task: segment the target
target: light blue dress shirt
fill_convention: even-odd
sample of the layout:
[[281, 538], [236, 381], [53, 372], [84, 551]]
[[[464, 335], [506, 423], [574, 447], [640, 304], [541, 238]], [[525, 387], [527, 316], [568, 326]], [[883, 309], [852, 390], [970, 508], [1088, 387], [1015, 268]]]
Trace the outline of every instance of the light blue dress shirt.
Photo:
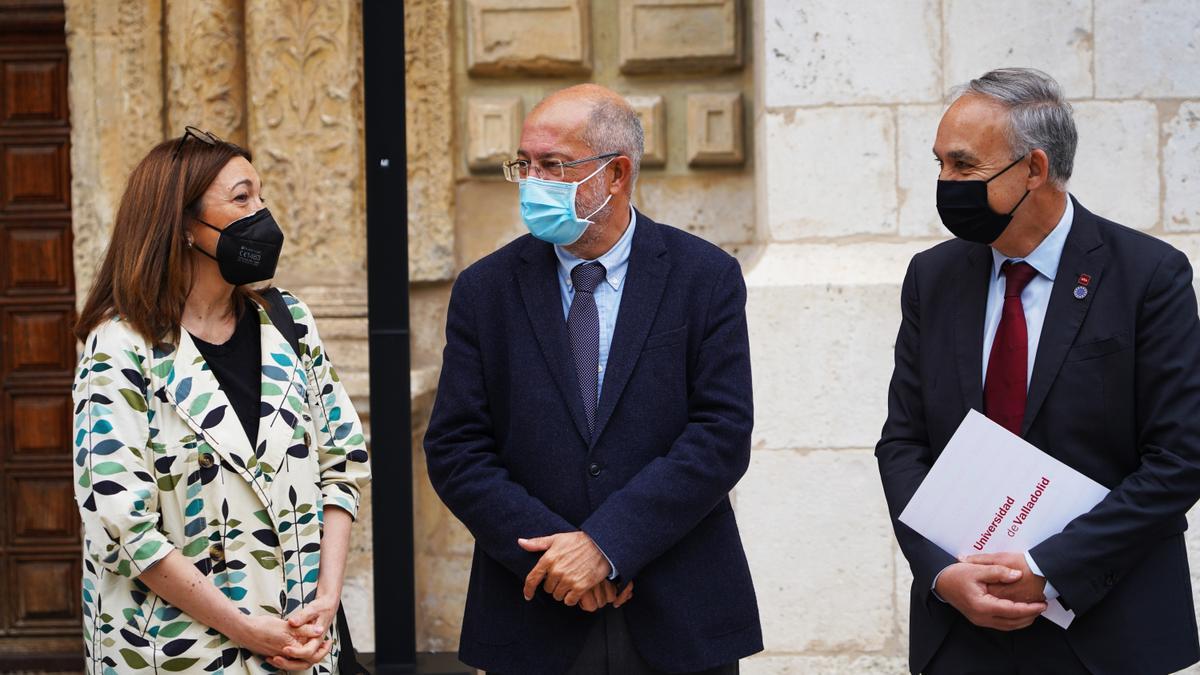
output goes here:
[[[1053, 285], [1065, 243], [1073, 222], [1073, 204], [1068, 197], [1063, 217], [1049, 235], [1026, 258], [1012, 258], [1014, 262], [1025, 261], [1038, 272], [1023, 290], [1021, 299], [1027, 325], [1028, 343], [1027, 386], [1031, 380], [1037, 351]], [[1006, 282], [1000, 268], [1009, 258], [992, 248], [993, 268], [988, 291], [985, 319], [982, 370], [982, 382], [986, 382], [987, 370], [995, 335], [1001, 320]]]
[[[597, 397], [600, 396], [626, 276], [636, 221], [636, 214], [631, 204], [629, 224], [621, 238], [605, 253], [594, 261], [601, 263], [606, 271], [605, 281], [599, 285], [593, 295], [597, 306], [600, 332]], [[564, 316], [567, 317], [574, 294], [571, 271], [577, 265], [593, 261], [580, 259], [568, 252], [561, 246], [556, 245], [554, 249], [559, 262], [558, 273]]]
[[[1026, 320], [1028, 341], [1027, 388], [1031, 381], [1036, 355], [1053, 285], [1066, 241], [1073, 222], [1073, 203], [1068, 195], [1064, 212], [1057, 225], [1032, 253], [1024, 258], [1013, 258], [1014, 262], [1024, 261], [1032, 266], [1038, 273], [1029, 283], [1020, 295]], [[1008, 258], [993, 248], [993, 272], [989, 286], [985, 324], [983, 360], [983, 381], [986, 382], [987, 369], [994, 338], [1001, 319], [1006, 281], [1000, 267]], [[1030, 554], [1026, 551], [1025, 558], [1031, 571], [1038, 576], [1045, 576]], [[1047, 579], [1044, 592], [1047, 600], [1056, 598], [1059, 594]]]
[[[628, 225], [621, 238], [605, 253], [595, 260], [603, 265], [606, 271], [605, 281], [598, 286], [593, 294], [597, 307], [600, 330], [597, 397], [601, 393], [628, 267], [636, 221], [636, 213], [631, 203]], [[569, 312], [574, 293], [571, 271], [576, 265], [594, 261], [581, 259], [568, 252], [561, 246], [555, 245], [554, 250], [559, 262], [558, 276], [565, 320]], [[609, 580], [616, 579], [618, 573], [610, 558], [601, 550], [611, 569]]]
[[[1021, 301], [1026, 320], [1028, 345], [1027, 388], [1031, 380], [1041, 333], [1044, 323], [1051, 293], [1065, 244], [1073, 222], [1073, 204], [1068, 194], [1063, 215], [1051, 233], [1025, 258], [1010, 258], [1015, 262], [1025, 261], [1038, 272], [1021, 293]], [[1006, 279], [1001, 270], [1003, 263], [1010, 259], [992, 247], [993, 268], [989, 284], [985, 317], [982, 371], [982, 382], [986, 384], [987, 370], [993, 343], [1002, 315]], [[1031, 571], [1038, 576], [1045, 576], [1027, 551], [1024, 557]], [[1047, 579], [1044, 593], [1048, 601], [1060, 595]], [[934, 578], [934, 588], [940, 574]]]

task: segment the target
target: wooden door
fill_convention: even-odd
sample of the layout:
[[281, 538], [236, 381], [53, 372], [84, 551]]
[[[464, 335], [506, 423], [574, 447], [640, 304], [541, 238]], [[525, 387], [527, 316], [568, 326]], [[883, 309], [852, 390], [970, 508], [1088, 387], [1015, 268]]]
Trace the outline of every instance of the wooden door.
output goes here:
[[70, 385], [77, 351], [71, 330], [74, 317], [66, 51], [63, 3], [43, 0], [0, 0], [0, 673], [23, 669], [82, 670], [79, 520], [72, 494]]

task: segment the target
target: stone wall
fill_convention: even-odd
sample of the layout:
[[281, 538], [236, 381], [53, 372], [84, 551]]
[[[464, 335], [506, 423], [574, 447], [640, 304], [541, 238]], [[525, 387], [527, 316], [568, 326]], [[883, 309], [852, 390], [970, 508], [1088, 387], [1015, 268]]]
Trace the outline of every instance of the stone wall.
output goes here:
[[[1192, 0], [1153, 2], [916, 0], [899, 3], [757, 0], [753, 30], [757, 102], [755, 109], [758, 245], [747, 273], [757, 416], [752, 467], [737, 491], [737, 506], [763, 612], [767, 652], [746, 664], [745, 673], [906, 673], [909, 568], [894, 542], [872, 452], [886, 413], [886, 391], [899, 315], [899, 286], [910, 256], [946, 237], [933, 204], [937, 172], [930, 151], [947, 89], [997, 66], [1020, 65], [1041, 68], [1060, 80], [1075, 105], [1080, 142], [1071, 191], [1092, 211], [1169, 240], [1197, 261], [1200, 224], [1200, 10]], [[1194, 562], [1200, 539], [1190, 537]]]

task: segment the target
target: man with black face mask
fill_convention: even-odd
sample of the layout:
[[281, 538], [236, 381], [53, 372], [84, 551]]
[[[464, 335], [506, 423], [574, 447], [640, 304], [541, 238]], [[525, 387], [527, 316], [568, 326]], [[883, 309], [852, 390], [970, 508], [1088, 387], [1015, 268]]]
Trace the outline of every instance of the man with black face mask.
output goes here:
[[[1200, 324], [1188, 258], [1164, 242], [1091, 214], [1067, 191], [1077, 138], [1071, 110], [1056, 82], [1036, 69], [995, 70], [961, 87], [939, 125], [933, 151], [940, 168], [936, 203], [943, 222], [956, 238], [914, 256], [904, 281], [888, 415], [876, 453], [897, 539], [912, 568], [910, 666], [913, 673], [1172, 673], [1200, 660], [1185, 544], [1186, 513], [1200, 495]], [[896, 520], [969, 410], [974, 408], [1047, 453], [1111, 489], [1109, 496], [1058, 533], [1026, 552], [980, 555], [958, 560]], [[1077, 616], [1066, 631], [1038, 616], [1055, 597]]]

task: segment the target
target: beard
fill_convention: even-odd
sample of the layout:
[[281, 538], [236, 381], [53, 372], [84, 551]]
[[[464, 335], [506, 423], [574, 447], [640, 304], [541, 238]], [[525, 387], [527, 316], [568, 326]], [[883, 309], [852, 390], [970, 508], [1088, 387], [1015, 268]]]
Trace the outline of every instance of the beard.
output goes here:
[[586, 249], [600, 240], [613, 211], [613, 204], [611, 198], [606, 201], [607, 193], [607, 184], [597, 182], [584, 184], [577, 190], [576, 211], [580, 218], [585, 218], [591, 222], [577, 241], [563, 248], [573, 254], [577, 251]]

